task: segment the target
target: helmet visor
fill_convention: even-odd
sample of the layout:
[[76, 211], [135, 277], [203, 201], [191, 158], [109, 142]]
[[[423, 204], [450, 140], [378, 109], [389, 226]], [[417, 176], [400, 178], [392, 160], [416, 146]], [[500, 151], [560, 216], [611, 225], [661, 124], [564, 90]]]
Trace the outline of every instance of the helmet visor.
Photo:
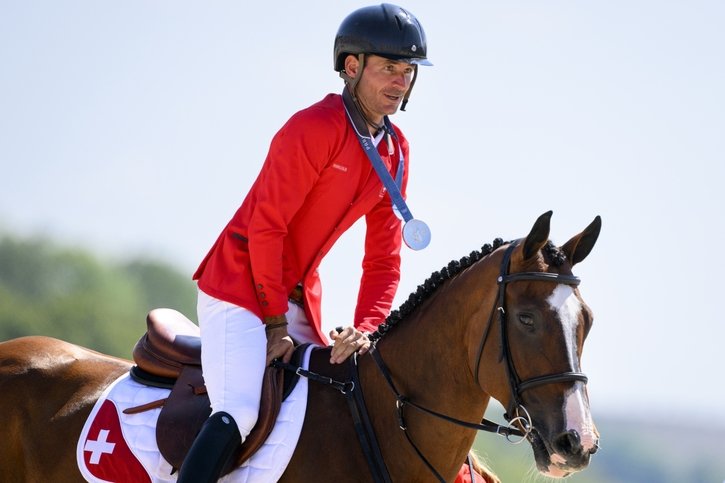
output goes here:
[[384, 54], [371, 52], [370, 54], [385, 58], [391, 60], [403, 62], [415, 65], [434, 66], [428, 59], [424, 58], [413, 58], [400, 55]]

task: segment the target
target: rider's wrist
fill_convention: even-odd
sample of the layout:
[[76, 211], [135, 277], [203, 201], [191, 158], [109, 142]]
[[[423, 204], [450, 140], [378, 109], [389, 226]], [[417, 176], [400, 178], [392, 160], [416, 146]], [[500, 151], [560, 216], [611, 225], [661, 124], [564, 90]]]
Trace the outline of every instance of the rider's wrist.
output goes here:
[[265, 325], [265, 330], [268, 332], [277, 329], [286, 327], [288, 324], [288, 322], [285, 315], [283, 313], [282, 315], [265, 317], [264, 321]]

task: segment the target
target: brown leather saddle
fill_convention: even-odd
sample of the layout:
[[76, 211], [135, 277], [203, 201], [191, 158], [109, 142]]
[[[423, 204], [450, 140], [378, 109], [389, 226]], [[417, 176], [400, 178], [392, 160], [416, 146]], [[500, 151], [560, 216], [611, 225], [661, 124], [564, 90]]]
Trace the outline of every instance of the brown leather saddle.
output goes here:
[[[147, 315], [147, 331], [137, 343], [133, 351], [133, 358], [136, 365], [131, 370], [131, 377], [140, 383], [158, 387], [172, 388], [168, 398], [124, 411], [130, 413], [161, 407], [156, 429], [157, 444], [163, 457], [176, 469], [180, 467], [202, 425], [212, 412], [202, 375], [201, 362], [201, 344], [198, 327], [181, 313], [172, 309], [154, 309]], [[268, 366], [264, 375], [259, 416], [255, 427], [233, 456], [222, 474], [227, 474], [243, 463], [260, 448], [273, 428], [283, 400], [293, 389], [298, 377], [293, 373]], [[299, 359], [304, 352], [301, 345], [294, 354]]]

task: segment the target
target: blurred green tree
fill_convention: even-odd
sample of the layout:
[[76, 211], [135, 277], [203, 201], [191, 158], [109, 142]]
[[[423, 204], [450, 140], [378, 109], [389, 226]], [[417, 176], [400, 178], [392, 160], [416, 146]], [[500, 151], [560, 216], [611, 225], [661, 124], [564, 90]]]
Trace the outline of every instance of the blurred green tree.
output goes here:
[[188, 277], [161, 263], [147, 260], [133, 260], [122, 264], [103, 262], [83, 249], [61, 247], [43, 238], [21, 239], [5, 235], [0, 240], [0, 341], [26, 335], [45, 335], [60, 338], [95, 350], [122, 357], [129, 357], [132, 347], [145, 330], [145, 315], [150, 309], [163, 306], [178, 309], [191, 318], [195, 311], [195, 285]]

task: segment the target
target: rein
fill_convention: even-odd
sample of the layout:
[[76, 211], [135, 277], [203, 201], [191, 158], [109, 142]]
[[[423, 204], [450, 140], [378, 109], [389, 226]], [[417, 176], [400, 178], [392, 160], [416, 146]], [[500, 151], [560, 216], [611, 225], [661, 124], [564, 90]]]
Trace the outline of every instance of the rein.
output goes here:
[[[418, 456], [441, 483], [445, 483], [445, 479], [440, 475], [411, 438], [408, 432], [403, 413], [405, 406], [409, 405], [423, 412], [455, 424], [471, 429], [482, 430], [502, 435], [509, 439], [511, 435], [525, 437], [526, 433], [512, 426], [502, 426], [483, 418], [480, 424], [472, 423], [454, 418], [427, 408], [412, 401], [398, 391], [393, 381], [389, 371], [377, 349], [373, 348], [370, 352], [373, 358], [393, 393], [395, 394], [399, 428], [403, 431], [406, 438]], [[469, 458], [468, 463], [472, 480], [476, 478]]]

